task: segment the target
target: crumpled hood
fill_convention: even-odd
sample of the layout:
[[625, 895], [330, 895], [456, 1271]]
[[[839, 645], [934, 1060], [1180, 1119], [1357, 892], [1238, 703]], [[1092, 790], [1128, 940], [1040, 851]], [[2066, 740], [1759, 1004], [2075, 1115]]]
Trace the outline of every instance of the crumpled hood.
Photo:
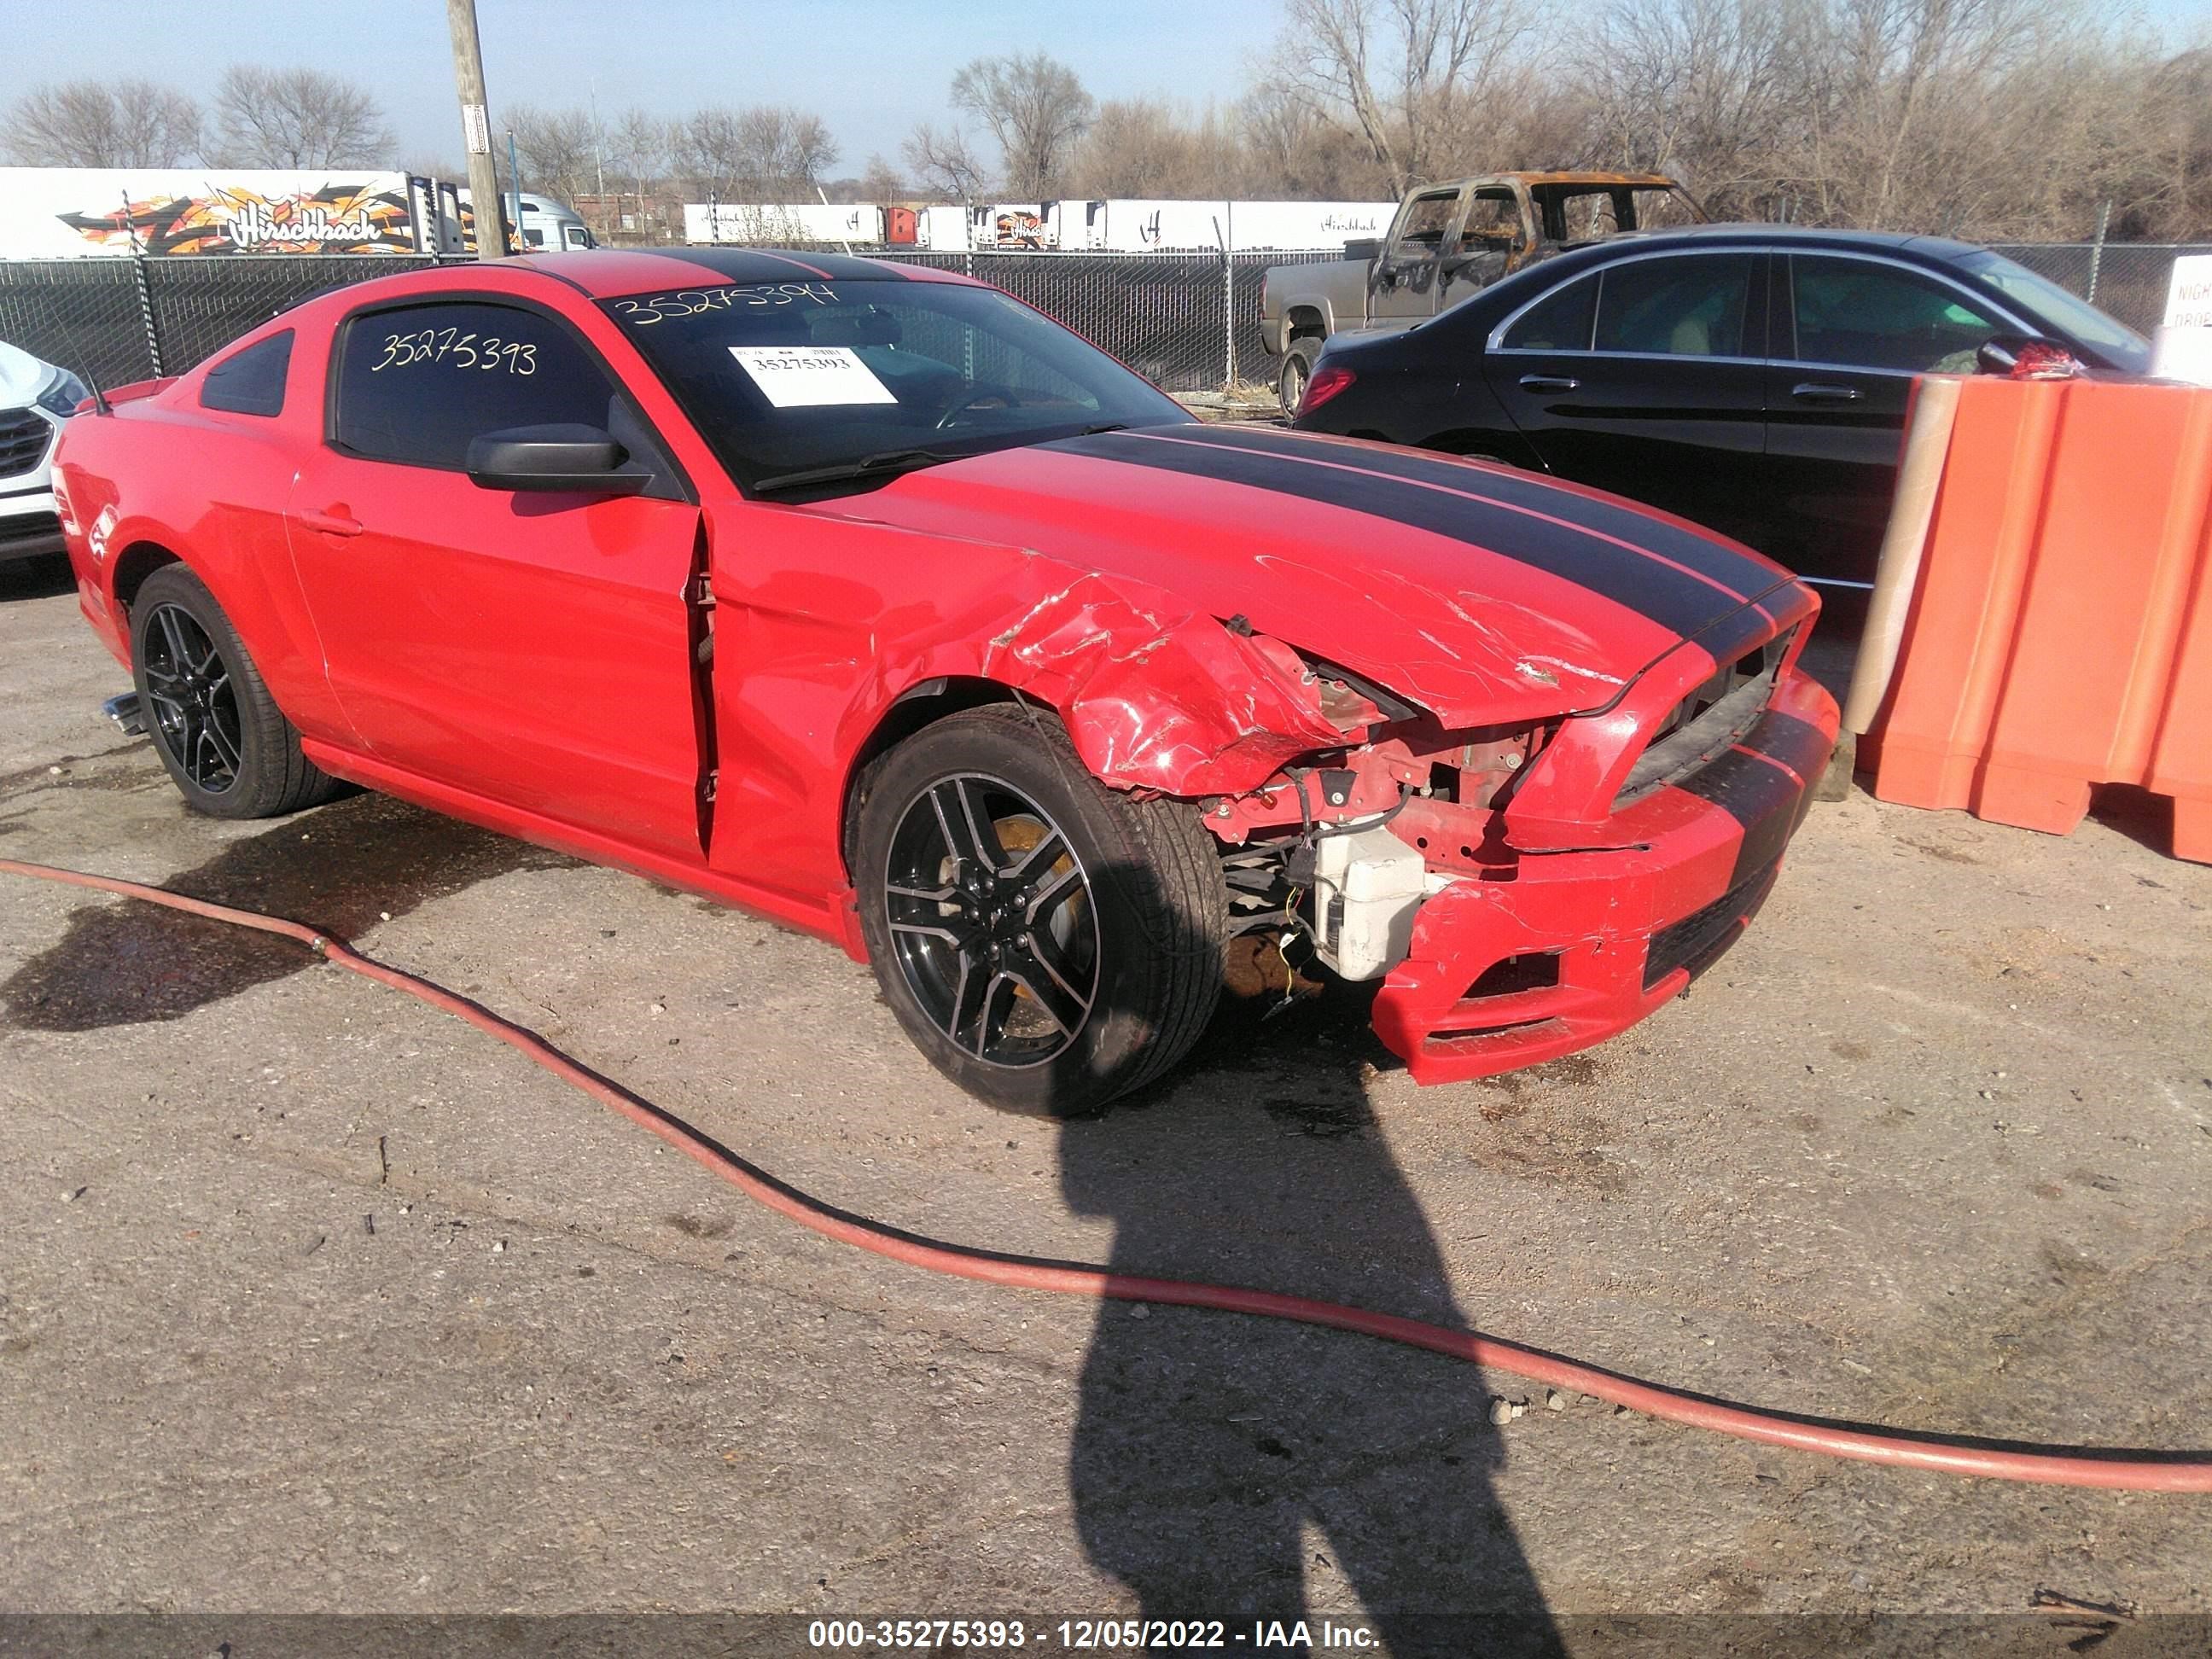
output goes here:
[[802, 510], [1032, 551], [1086, 572], [1140, 581], [1219, 619], [1243, 616], [1254, 629], [1401, 694], [1457, 727], [1536, 719], [1609, 703], [1628, 681], [1686, 637], [1726, 635], [1733, 650], [1774, 623], [1752, 600], [1789, 576], [1749, 550], [1618, 499], [1492, 465], [1462, 462], [1368, 443], [1264, 429], [1188, 425], [1103, 434], [982, 455], [909, 473], [875, 489], [817, 501]]

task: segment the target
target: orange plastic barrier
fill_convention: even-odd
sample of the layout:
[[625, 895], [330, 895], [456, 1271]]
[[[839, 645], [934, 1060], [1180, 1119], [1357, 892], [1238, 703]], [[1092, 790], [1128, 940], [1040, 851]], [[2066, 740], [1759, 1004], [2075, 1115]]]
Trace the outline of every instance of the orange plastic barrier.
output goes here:
[[2081, 822], [2096, 783], [2134, 783], [2173, 799], [2175, 855], [2212, 863], [2212, 390], [2155, 385], [1971, 378], [1963, 383], [1897, 664], [1859, 754], [1881, 799], [1931, 808], [1964, 808], [1990, 820], [2062, 835]]

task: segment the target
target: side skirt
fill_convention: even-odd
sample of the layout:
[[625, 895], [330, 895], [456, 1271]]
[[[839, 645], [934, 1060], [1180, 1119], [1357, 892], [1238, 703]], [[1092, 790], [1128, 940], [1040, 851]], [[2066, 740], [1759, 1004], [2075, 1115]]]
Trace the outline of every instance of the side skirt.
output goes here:
[[857, 960], [866, 960], [855, 927], [847, 924], [847, 893], [825, 894], [817, 903], [738, 881], [704, 866], [672, 860], [517, 807], [386, 765], [357, 753], [304, 738], [301, 748], [308, 759], [331, 775], [480, 827], [756, 913], [842, 946]]

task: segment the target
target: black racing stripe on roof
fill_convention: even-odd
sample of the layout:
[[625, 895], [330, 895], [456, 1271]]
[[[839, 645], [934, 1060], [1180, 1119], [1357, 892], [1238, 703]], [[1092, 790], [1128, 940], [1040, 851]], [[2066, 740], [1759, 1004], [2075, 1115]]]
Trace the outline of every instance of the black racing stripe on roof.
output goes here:
[[591, 289], [583, 283], [562, 272], [543, 264], [529, 266], [530, 274], [551, 279], [588, 298], [597, 298]]
[[807, 279], [843, 281], [907, 281], [905, 275], [881, 262], [848, 255], [760, 249], [687, 247], [665, 251], [665, 255], [717, 273], [734, 283], [748, 284]]
[[1471, 471], [1465, 465], [1417, 452], [1370, 449], [1350, 455], [1339, 447], [1304, 440], [1295, 434], [1247, 428], [1209, 427], [1195, 436], [1224, 446], [1350, 465], [1448, 489], [1474, 491], [1522, 508], [1571, 519], [1593, 531], [1616, 537], [1692, 569], [1747, 598], [1773, 586], [1777, 575], [1767, 565], [1712, 537], [1654, 518], [1631, 507], [1597, 501], [1556, 488], [1534, 475], [1517, 477], [1504, 471]]
[[[1191, 441], [1205, 428], [1177, 426], [1172, 438], [1128, 432], [1056, 441], [1041, 448], [1234, 483], [1364, 514], [1443, 536], [1551, 574], [1613, 601], [1680, 636], [1698, 635], [1743, 605], [1740, 599], [1667, 564], [1577, 529], [1368, 471], [1344, 470], [1364, 459], [1358, 456], [1333, 467], [1312, 465], [1318, 457], [1271, 454], [1252, 447]], [[1545, 507], [1560, 518], [1560, 501], [1552, 500]], [[1578, 498], [1566, 497], [1570, 507], [1581, 505]]]

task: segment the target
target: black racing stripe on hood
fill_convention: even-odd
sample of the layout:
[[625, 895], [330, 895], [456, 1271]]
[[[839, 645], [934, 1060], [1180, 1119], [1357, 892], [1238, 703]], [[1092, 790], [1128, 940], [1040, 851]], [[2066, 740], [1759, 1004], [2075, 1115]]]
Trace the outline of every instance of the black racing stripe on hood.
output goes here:
[[1675, 786], [1724, 810], [1743, 827], [1730, 886], [1778, 859], [1803, 819], [1812, 797], [1812, 787], [1827, 763], [1831, 744], [1820, 727], [1771, 709], [1735, 745]]
[[1412, 481], [1486, 495], [1519, 507], [1572, 519], [1594, 531], [1614, 536], [1696, 571], [1747, 597], [1772, 586], [1777, 578], [1772, 568], [1717, 538], [1656, 518], [1631, 507], [1599, 501], [1559, 489], [1540, 477], [1493, 470], [1474, 472], [1463, 464], [1420, 452], [1373, 448], [1349, 454], [1340, 446], [1313, 441], [1295, 434], [1261, 428], [1214, 426], [1188, 434], [1194, 440], [1235, 448], [1357, 465]]
[[905, 275], [877, 261], [843, 255], [744, 248], [693, 248], [653, 250], [658, 256], [678, 259], [743, 284], [813, 280], [854, 281], [907, 281]]
[[[1203, 428], [1176, 427], [1173, 439], [1116, 432], [1057, 441], [1040, 448], [1241, 484], [1367, 514], [1448, 538], [1555, 575], [1630, 609], [1681, 637], [1694, 635], [1745, 605], [1743, 599], [1652, 557], [1572, 527], [1371, 472], [1311, 464], [1319, 457], [1285, 457], [1238, 447], [1188, 441], [1183, 435]], [[1551, 500], [1540, 509], [1562, 518], [1563, 500]], [[1578, 498], [1565, 497], [1569, 511], [1583, 504]]]

